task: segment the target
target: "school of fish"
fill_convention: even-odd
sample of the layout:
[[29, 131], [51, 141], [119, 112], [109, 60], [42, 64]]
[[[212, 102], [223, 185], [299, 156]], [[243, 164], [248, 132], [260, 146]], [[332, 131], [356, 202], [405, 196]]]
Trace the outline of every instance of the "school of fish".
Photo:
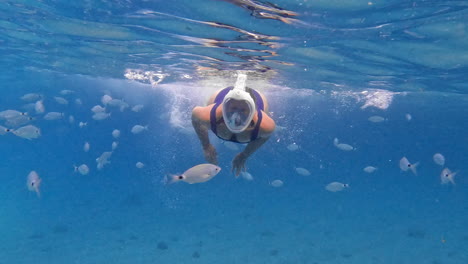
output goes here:
[[[56, 96], [46, 97], [39, 93], [26, 93], [18, 99], [25, 103], [22, 109], [7, 109], [0, 111], [0, 122], [4, 122], [0, 126], [0, 136], [8, 137], [10, 135], [31, 141], [40, 139], [43, 134], [39, 126], [45, 122], [67, 122], [75, 126], [75, 117], [64, 112], [62, 107], [74, 104], [80, 107], [83, 103], [80, 98], [74, 98], [75, 92], [70, 90], [61, 90]], [[122, 99], [114, 98], [109, 94], [103, 94], [99, 104], [95, 105], [89, 109], [89, 119], [77, 122], [76, 126], [84, 130], [95, 122], [102, 122], [113, 117], [112, 113], [118, 111], [123, 112], [128, 110], [138, 114], [146, 108], [141, 104], [131, 106]], [[166, 176], [166, 183], [185, 182], [189, 184], [204, 183], [214, 178], [222, 169], [218, 166], [209, 163], [195, 165], [180, 174]], [[96, 163], [95, 167], [97, 171], [102, 170], [110, 164], [114, 151], [118, 151], [122, 128], [114, 128], [108, 137], [114, 139], [108, 149], [95, 158]], [[459, 171], [453, 171], [445, 166], [446, 158], [440, 153], [435, 153], [432, 157], [434, 163], [441, 168], [439, 175], [441, 185], [455, 185]], [[401, 172], [418, 176], [419, 161], [410, 160], [403, 154], [398, 161], [398, 166]], [[40, 186], [43, 180], [35, 170], [31, 170], [26, 179], [27, 189], [41, 196]], [[349, 155], [342, 152], [353, 152], [359, 150], [354, 145], [354, 139], [349, 139], [353, 145], [341, 142], [338, 138], [334, 136], [332, 145], [337, 149], [336, 155]], [[335, 193], [350, 189], [350, 184], [331, 179], [324, 187], [326, 191]], [[297, 175], [307, 177], [315, 177], [316, 173], [310, 165], [293, 167]], [[133, 124], [130, 130], [122, 135], [138, 135], [150, 130], [148, 124]], [[89, 164], [77, 163], [81, 165], [73, 165], [73, 172], [83, 176], [94, 173]], [[377, 115], [367, 117], [368, 122], [381, 126], [390, 121], [388, 118]], [[287, 178], [266, 179], [269, 185], [276, 188], [283, 187]], [[362, 171], [368, 174], [379, 174], [378, 166], [362, 164]], [[301, 153], [302, 149], [298, 142], [291, 142], [286, 147], [287, 151]], [[92, 137], [82, 143], [84, 153], [92, 153]], [[238, 151], [240, 146], [231, 142], [223, 142], [224, 147], [232, 151]], [[240, 174], [241, 178], [247, 181], [253, 181], [254, 177], [249, 172], [245, 171]], [[141, 161], [135, 161], [135, 168], [141, 170], [147, 166]], [[409, 123], [412, 117], [408, 112], [404, 117]], [[319, 169], [324, 168], [321, 164]]]

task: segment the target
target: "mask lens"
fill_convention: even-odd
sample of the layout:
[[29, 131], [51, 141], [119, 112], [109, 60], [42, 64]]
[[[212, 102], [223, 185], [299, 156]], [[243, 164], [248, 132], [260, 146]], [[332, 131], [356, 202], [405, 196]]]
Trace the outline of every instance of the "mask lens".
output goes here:
[[225, 103], [225, 107], [226, 115], [228, 118], [228, 120], [226, 120], [226, 124], [231, 128], [236, 129], [243, 129], [246, 125], [250, 110], [248, 106], [244, 101], [236, 100], [230, 100], [226, 102]]

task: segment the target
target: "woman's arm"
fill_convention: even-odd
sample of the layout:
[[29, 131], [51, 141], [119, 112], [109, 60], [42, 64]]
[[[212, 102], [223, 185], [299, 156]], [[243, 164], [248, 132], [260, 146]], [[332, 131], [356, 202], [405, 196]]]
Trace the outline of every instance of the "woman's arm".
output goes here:
[[209, 114], [212, 107], [195, 107], [192, 112], [192, 124], [202, 145], [204, 153], [205, 159], [210, 163], [214, 164], [218, 164], [217, 159], [217, 154], [216, 150], [209, 140], [208, 129], [209, 131]]
[[261, 124], [259, 134], [259, 138], [256, 139], [248, 143], [246, 147], [243, 151], [236, 155], [236, 156], [233, 160], [232, 165], [233, 165], [232, 169], [237, 177], [241, 171], [245, 171], [245, 163], [248, 157], [250, 156], [266, 142], [275, 129], [275, 123], [270, 117], [263, 113], [264, 117]]

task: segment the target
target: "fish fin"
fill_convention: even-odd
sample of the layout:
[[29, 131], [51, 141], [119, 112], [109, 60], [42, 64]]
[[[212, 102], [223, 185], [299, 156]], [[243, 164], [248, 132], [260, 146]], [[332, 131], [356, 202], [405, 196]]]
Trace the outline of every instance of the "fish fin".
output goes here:
[[416, 169], [419, 164], [419, 162], [415, 162], [417, 163], [411, 164], [411, 168], [410, 169], [416, 176], [417, 174], [417, 169]]
[[170, 174], [169, 177], [170, 175], [169, 179], [168, 184], [170, 184], [180, 181], [184, 179], [184, 177], [181, 173], [181, 175]]
[[41, 180], [40, 177], [35, 187], [35, 191], [38, 197], [41, 198], [41, 193], [39, 187], [42, 182], [42, 178]]
[[454, 185], [456, 185], [455, 180], [454, 182], [454, 178], [458, 172], [458, 171], [454, 172], [453, 172], [451, 176], [453, 177], [450, 178], [450, 182]]

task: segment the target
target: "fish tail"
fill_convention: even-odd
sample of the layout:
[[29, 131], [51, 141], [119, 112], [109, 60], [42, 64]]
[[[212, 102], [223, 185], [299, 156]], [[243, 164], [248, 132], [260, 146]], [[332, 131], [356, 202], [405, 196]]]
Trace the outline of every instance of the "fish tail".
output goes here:
[[168, 184], [172, 184], [182, 180], [183, 178], [183, 176], [181, 175], [169, 174], [169, 179]]
[[410, 168], [412, 172], [416, 175], [417, 175], [417, 167], [419, 164], [419, 162], [415, 162], [417, 163], [411, 164], [411, 168]]
[[453, 172], [451, 176], [450, 181], [453, 185], [457, 185], [456, 184], [454, 180], [455, 175], [457, 175], [458, 171], [454, 172]]

